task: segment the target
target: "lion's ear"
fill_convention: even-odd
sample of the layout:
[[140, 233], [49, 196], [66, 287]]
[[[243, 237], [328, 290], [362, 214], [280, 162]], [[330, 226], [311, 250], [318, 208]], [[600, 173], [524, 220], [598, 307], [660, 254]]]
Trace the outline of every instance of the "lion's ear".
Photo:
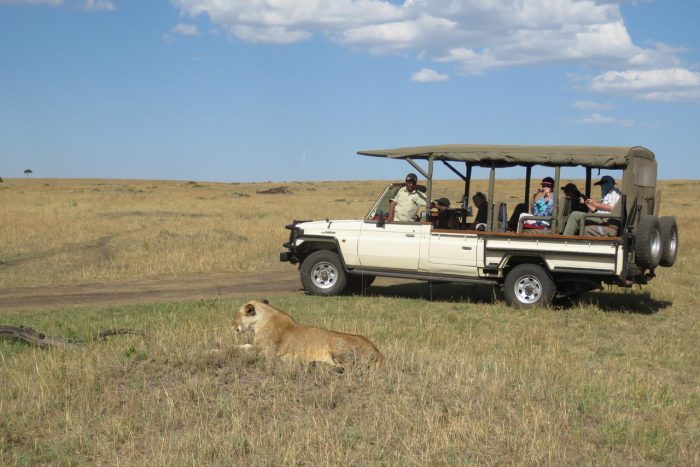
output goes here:
[[245, 307], [245, 314], [249, 316], [253, 316], [257, 313], [256, 312], [254, 305], [250, 304], [247, 304]]
[[261, 302], [267, 305], [269, 305], [269, 301], [266, 299], [261, 299]]

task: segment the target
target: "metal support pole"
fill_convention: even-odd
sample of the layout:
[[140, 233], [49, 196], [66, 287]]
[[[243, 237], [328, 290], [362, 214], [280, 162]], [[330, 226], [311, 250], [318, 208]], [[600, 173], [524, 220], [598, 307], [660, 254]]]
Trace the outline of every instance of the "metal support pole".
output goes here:
[[532, 166], [527, 166], [526, 169], [526, 180], [524, 198], [524, 202], [527, 206], [527, 212], [530, 212], [531, 207], [530, 204], [530, 192], [531, 180]]
[[464, 196], [463, 207], [467, 209], [469, 202], [470, 190], [470, 186], [472, 170], [472, 166], [468, 163], [465, 162], [466, 168], [466, 174], [465, 185]]
[[493, 162], [490, 170], [487, 206], [487, 225], [489, 230], [493, 230], [494, 208], [493, 200], [495, 188], [495, 165]]
[[559, 197], [560, 175], [560, 166], [556, 166], [555, 169], [554, 185], [552, 194], [553, 198], [553, 207], [551, 224], [550, 228], [552, 233], [558, 233], [558, 227], [557, 223], [559, 207]]
[[585, 196], [590, 198], [591, 192], [591, 190], [592, 168], [588, 167], [586, 169]]
[[430, 205], [432, 198], [432, 184], [433, 166], [434, 160], [432, 154], [428, 160], [428, 173], [426, 177], [427, 179], [427, 203], [426, 208], [430, 210]]

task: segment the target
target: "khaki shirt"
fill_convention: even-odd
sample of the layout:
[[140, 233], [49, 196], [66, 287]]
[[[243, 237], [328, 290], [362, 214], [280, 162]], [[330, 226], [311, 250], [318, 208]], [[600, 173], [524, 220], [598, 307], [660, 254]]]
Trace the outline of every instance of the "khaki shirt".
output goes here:
[[397, 193], [391, 201], [397, 202], [394, 212], [394, 221], [407, 222], [413, 222], [417, 220], [417, 213], [420, 208], [425, 208], [426, 204], [426, 196], [415, 188], [412, 193], [407, 191], [406, 187], [402, 187]]

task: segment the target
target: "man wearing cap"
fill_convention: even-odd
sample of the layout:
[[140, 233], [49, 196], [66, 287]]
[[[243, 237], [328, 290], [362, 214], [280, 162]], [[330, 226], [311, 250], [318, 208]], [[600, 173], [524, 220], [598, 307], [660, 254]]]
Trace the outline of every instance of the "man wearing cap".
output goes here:
[[416, 189], [417, 181], [417, 176], [413, 173], [408, 173], [405, 179], [405, 184], [390, 201], [389, 208], [388, 221], [409, 222], [414, 222], [418, 220], [418, 213], [421, 208], [425, 209], [427, 202], [425, 195]]
[[[621, 193], [615, 186], [615, 181], [613, 177], [606, 175], [594, 184], [601, 186], [601, 202], [597, 202], [589, 198], [590, 199], [583, 200], [589, 212], [605, 214], [609, 214], [614, 208], [621, 198]], [[578, 231], [581, 219], [587, 214], [583, 212], [571, 212], [562, 235], [575, 235]], [[603, 236], [608, 235], [605, 228], [607, 225], [607, 220], [603, 218], [589, 218], [585, 220], [587, 225], [598, 225], [590, 232], [595, 235]]]

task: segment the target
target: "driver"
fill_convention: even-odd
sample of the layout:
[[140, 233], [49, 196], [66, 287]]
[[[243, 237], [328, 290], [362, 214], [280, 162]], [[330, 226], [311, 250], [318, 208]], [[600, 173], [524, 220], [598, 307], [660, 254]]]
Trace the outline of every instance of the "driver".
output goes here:
[[425, 195], [416, 189], [417, 185], [417, 176], [413, 173], [407, 173], [405, 180], [405, 186], [398, 190], [395, 196], [390, 200], [389, 211], [387, 221], [410, 222], [414, 222], [418, 220], [418, 214], [420, 209], [425, 209], [427, 202]]

